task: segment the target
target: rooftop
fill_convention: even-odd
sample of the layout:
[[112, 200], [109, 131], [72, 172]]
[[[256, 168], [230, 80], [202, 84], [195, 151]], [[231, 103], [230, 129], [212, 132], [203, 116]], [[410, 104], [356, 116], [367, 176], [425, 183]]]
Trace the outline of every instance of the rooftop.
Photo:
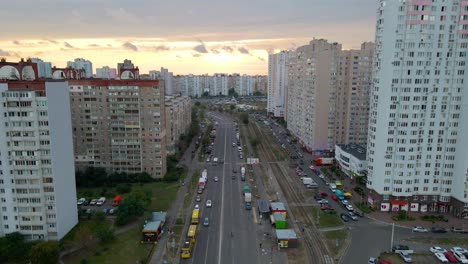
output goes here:
[[366, 160], [366, 146], [362, 146], [357, 144], [337, 144], [341, 149], [343, 151], [355, 157], [360, 160]]
[[293, 229], [277, 229], [276, 232], [277, 239], [297, 239], [297, 236]]

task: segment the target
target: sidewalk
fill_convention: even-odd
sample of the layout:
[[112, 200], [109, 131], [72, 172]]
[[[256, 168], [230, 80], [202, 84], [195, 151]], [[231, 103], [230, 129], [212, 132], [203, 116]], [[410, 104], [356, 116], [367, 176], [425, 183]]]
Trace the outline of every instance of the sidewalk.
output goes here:
[[[374, 211], [366, 215], [366, 217], [379, 222], [390, 224], [395, 223], [396, 226], [411, 228], [415, 226], [421, 226], [426, 228], [437, 227], [442, 227], [448, 230], [452, 227], [459, 227], [461, 228], [464, 224], [468, 229], [468, 220], [460, 219], [448, 214], [433, 212], [428, 212], [424, 213], [420, 212], [408, 212], [408, 216], [416, 219], [413, 221], [396, 221], [391, 218], [399, 213], [397, 212], [392, 212]], [[345, 177], [345, 179], [340, 181], [343, 185], [343, 189], [351, 193], [352, 197], [348, 199], [354, 203], [362, 201], [366, 201], [366, 198], [361, 198], [361, 196], [354, 191], [354, 188], [358, 186], [366, 190], [365, 185], [359, 184], [352, 182], [349, 177]], [[424, 221], [421, 217], [425, 215], [442, 215], [449, 220], [448, 222], [440, 221], [435, 221], [434, 223], [430, 221]]]

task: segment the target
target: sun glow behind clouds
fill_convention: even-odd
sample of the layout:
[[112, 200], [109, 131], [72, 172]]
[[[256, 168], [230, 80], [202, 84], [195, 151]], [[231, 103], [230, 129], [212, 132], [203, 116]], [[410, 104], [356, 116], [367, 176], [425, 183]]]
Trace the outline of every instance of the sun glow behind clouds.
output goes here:
[[78, 39], [34, 39], [6, 41], [1, 41], [0, 46], [4, 56], [10, 61], [16, 61], [21, 58], [38, 57], [46, 61], [51, 61], [53, 66], [66, 67], [66, 62], [78, 58], [84, 58], [93, 61], [93, 68], [105, 66], [116, 67], [117, 63], [121, 62], [125, 59], [131, 59], [134, 64], [139, 66], [141, 74], [164, 66], [176, 74], [185, 74], [192, 73], [196, 74], [224, 72], [225, 73], [266, 74], [267, 70], [268, 51], [272, 47], [289, 48], [291, 39], [255, 39], [249, 40], [205, 42], [199, 39], [192, 41], [171, 41], [160, 38], [129, 38], [125, 39], [105, 38], [98, 38]]

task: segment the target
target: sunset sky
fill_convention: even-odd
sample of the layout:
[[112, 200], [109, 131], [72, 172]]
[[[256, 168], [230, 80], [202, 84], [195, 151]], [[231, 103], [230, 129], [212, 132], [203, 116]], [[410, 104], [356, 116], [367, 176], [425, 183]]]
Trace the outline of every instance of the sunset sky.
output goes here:
[[115, 68], [118, 62], [128, 59], [140, 67], [140, 73], [165, 67], [176, 74], [199, 74], [220, 72], [224, 73], [267, 74], [268, 53], [297, 47], [306, 44], [314, 37], [342, 43], [345, 49], [358, 48], [363, 41], [373, 41], [377, 0], [293, 0], [287, 1], [265, 0], [238, 0], [234, 1], [214, 0], [169, 0], [20, 0], [22, 1], [4, 1], [0, 10], [0, 23], [4, 26], [0, 38], [0, 57], [4, 57], [9, 61], [17, 61], [21, 58], [38, 57], [58, 67], [65, 67], [67, 61], [80, 57], [91, 60], [94, 68], [108, 66]]

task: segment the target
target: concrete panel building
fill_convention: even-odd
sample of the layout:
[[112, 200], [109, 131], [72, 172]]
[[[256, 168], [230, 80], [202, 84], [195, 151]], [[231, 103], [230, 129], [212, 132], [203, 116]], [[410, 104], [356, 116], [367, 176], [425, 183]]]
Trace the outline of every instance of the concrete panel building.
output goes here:
[[109, 66], [105, 66], [101, 68], [96, 68], [96, 78], [103, 79], [116, 79], [117, 77], [117, 69], [115, 68], [110, 68]]
[[178, 144], [180, 140], [180, 136], [184, 134], [187, 135], [190, 128], [191, 122], [191, 112], [192, 106], [190, 97], [182, 96], [165, 96], [166, 129], [166, 144], [167, 154], [171, 155], [176, 153], [177, 144]]
[[92, 62], [88, 60], [81, 58], [77, 58], [73, 61], [68, 61], [67, 64], [67, 68], [70, 67], [77, 70], [83, 70], [84, 72], [84, 76], [85, 78], [89, 78], [93, 77], [93, 71]]
[[290, 51], [282, 51], [276, 54], [269, 54], [268, 68], [267, 99], [267, 111], [271, 116], [277, 117], [284, 118], [286, 110], [287, 94], [288, 83], [289, 77], [288, 79], [289, 62], [294, 56], [294, 52]]
[[468, 215], [468, 138], [468, 67], [468, 0], [449, 0], [443, 1], [412, 0], [408, 1], [381, 1], [377, 14], [374, 66], [374, 86], [371, 92], [370, 106], [369, 137], [367, 146], [368, 164], [368, 180], [367, 187], [373, 191], [369, 201], [382, 210], [406, 210], [428, 212], [447, 212], [460, 217]]
[[69, 80], [75, 158], [77, 168], [83, 169], [89, 166], [102, 167], [109, 172], [126, 172], [131, 173], [146, 172], [156, 179], [164, 176], [166, 172], [166, 132], [164, 98], [164, 92], [159, 86], [159, 81], [147, 80]]
[[76, 203], [75, 172], [74, 168], [72, 132], [68, 84], [62, 81], [30, 81], [17, 80], [0, 82], [0, 113], [2, 120], [0, 127], [0, 236], [14, 232], [19, 232], [29, 240], [61, 240], [78, 222]]

